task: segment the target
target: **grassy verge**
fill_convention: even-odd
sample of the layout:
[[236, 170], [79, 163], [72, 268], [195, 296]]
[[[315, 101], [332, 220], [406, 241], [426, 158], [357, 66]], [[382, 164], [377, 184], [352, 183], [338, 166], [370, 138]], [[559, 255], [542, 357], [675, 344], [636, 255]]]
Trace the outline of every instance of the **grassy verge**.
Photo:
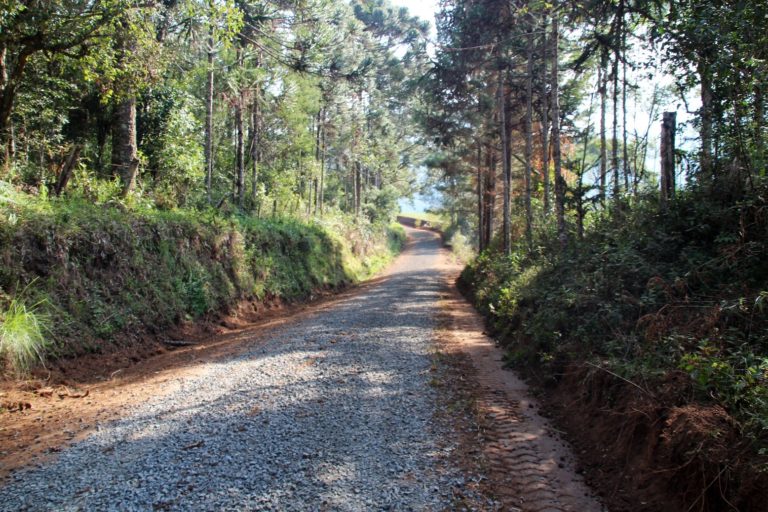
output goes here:
[[95, 205], [80, 201], [39, 200], [7, 189], [0, 190], [0, 346], [8, 364], [19, 371], [28, 367], [33, 354], [54, 358], [100, 352], [119, 339], [121, 333], [140, 331], [158, 332], [179, 322], [190, 321], [224, 310], [242, 300], [301, 300], [320, 290], [334, 289], [365, 279], [382, 268], [400, 248], [405, 234], [396, 229], [362, 224], [338, 217], [306, 224], [293, 219], [261, 220], [245, 217], [228, 217], [191, 211], [163, 211], [128, 208], [120, 204]]

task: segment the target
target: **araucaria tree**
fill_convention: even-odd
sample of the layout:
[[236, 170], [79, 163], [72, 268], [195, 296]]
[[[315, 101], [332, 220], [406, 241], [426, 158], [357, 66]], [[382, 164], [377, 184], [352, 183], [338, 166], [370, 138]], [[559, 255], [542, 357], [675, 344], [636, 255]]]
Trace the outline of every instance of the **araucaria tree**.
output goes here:
[[389, 219], [397, 209], [397, 199], [413, 192], [413, 168], [420, 162], [413, 112], [419, 95], [414, 94], [428, 63], [426, 44], [429, 24], [382, 0], [261, 1], [257, 0], [168, 0], [145, 3], [117, 0], [98, 2], [5, 2], [0, 21], [0, 178], [67, 195], [69, 188], [115, 181], [118, 196], [144, 198], [163, 208], [182, 206], [210, 207], [263, 216], [272, 215], [318, 216], [336, 210], [373, 221]]

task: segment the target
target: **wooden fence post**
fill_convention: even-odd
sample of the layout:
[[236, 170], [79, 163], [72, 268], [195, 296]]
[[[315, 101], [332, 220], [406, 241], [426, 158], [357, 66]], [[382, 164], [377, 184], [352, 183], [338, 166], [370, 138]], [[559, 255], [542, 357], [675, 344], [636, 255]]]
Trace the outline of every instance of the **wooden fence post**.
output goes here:
[[675, 143], [676, 121], [676, 112], [665, 112], [663, 115], [661, 139], [661, 174], [660, 179], [661, 183], [660, 198], [662, 206], [666, 207], [669, 201], [674, 200], [675, 192]]

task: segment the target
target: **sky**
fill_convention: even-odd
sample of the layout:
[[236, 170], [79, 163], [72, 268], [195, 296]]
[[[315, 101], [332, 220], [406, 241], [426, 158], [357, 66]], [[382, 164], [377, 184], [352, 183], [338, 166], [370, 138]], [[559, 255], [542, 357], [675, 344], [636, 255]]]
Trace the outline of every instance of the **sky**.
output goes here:
[[390, 0], [393, 5], [407, 7], [411, 14], [419, 17], [430, 22], [432, 26], [432, 33], [435, 34], [435, 26], [434, 15], [439, 9], [438, 0]]
[[[430, 22], [432, 26], [432, 38], [436, 36], [434, 15], [439, 9], [438, 0], [389, 0], [393, 5], [407, 7], [412, 14]], [[648, 155], [648, 166], [650, 172], [657, 172], [660, 166], [658, 154], [658, 143], [660, 128], [660, 120], [655, 120], [649, 133], [651, 144]], [[691, 114], [687, 112], [679, 97], [669, 98], [667, 105], [661, 105], [657, 110], [657, 115], [666, 110], [677, 111], [678, 115], [678, 123], [690, 122], [692, 118]], [[641, 135], [645, 131], [648, 121], [647, 105], [640, 104], [636, 114], [628, 116], [628, 128], [631, 135], [636, 125]], [[430, 206], [427, 197], [417, 196], [413, 201], [405, 200], [401, 201], [401, 209], [419, 212], [424, 210]], [[684, 148], [690, 149], [691, 142], [686, 141], [697, 136], [689, 126], [679, 134], [680, 145]], [[639, 80], [641, 89], [646, 97], [651, 94], [653, 81]], [[671, 84], [671, 79], [662, 75], [655, 78], [656, 82], [666, 85]], [[690, 99], [689, 109], [694, 110], [699, 107], [695, 97]], [[592, 122], [596, 127], [598, 123], [598, 113], [594, 112]], [[631, 110], [635, 105], [630, 101], [628, 106]]]
[[[436, 35], [434, 15], [439, 9], [438, 0], [390, 0], [393, 5], [407, 7], [411, 14], [430, 22], [432, 37]], [[428, 198], [417, 194], [412, 200], [406, 199], [400, 201], [401, 210], [415, 213], [419, 213], [423, 212], [431, 206]]]

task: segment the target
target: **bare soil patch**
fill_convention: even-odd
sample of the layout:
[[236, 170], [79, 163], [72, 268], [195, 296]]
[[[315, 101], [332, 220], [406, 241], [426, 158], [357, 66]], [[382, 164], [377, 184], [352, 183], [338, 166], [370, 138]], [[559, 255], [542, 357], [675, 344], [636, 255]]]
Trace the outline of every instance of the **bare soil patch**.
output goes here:
[[454, 283], [460, 269], [448, 261], [448, 256], [445, 252], [443, 268], [447, 292], [442, 303], [444, 330], [440, 340], [441, 349], [452, 357], [455, 365], [460, 387], [470, 387], [465, 393], [473, 399], [468, 408], [474, 415], [473, 424], [477, 426], [466, 433], [467, 447], [476, 446], [475, 453], [468, 447], [467, 455], [474, 455], [474, 463], [484, 468], [488, 478], [483, 490], [498, 500], [498, 510], [513, 511], [600, 511], [604, 509], [576, 469], [575, 460], [567, 443], [562, 440], [558, 430], [538, 413], [540, 406], [530, 394], [527, 385], [512, 372], [504, 369], [502, 359], [503, 353], [483, 331], [483, 320], [459, 294]]
[[545, 394], [545, 403], [559, 426], [568, 433], [568, 438], [577, 449], [581, 471], [585, 472], [588, 482], [598, 490], [602, 498], [614, 512], [708, 512], [731, 510], [745, 512], [764, 511], [768, 500], [768, 474], [755, 470], [757, 462], [750, 454], [755, 452], [741, 436], [733, 420], [721, 406], [693, 402], [687, 378], [672, 373], [659, 385], [644, 391], [592, 366], [570, 366], [556, 385], [549, 388]]

